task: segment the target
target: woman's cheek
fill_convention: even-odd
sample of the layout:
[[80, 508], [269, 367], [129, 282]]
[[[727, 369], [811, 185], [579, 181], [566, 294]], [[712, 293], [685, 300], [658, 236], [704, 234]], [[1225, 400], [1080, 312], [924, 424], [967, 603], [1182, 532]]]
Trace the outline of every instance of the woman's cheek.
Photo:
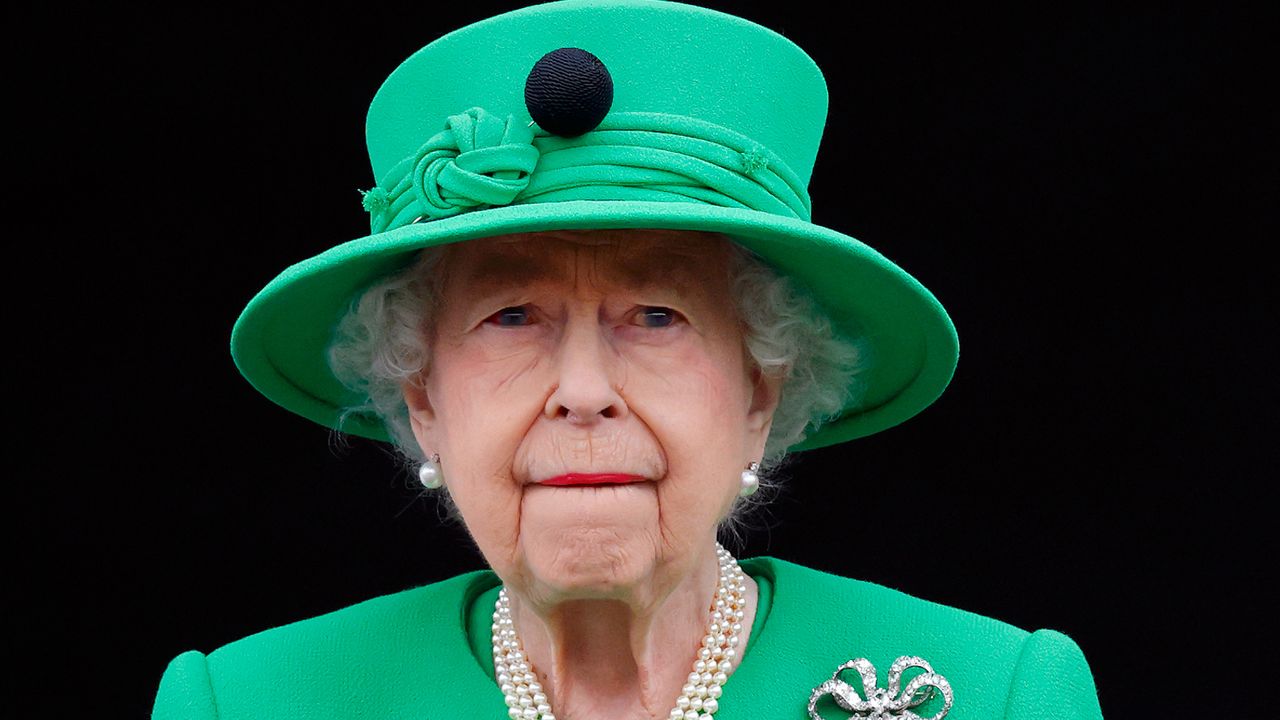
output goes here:
[[[696, 506], [714, 508], [722, 506], [732, 481], [746, 463], [742, 435], [732, 431], [746, 423], [745, 370], [737, 344], [731, 339], [720, 344], [699, 342], [675, 343], [638, 353], [632, 378], [637, 382], [632, 396], [639, 412], [656, 434], [667, 455], [674, 482], [664, 489], [664, 499], [682, 507]], [[727, 477], [725, 488], [707, 480], [713, 477]], [[691, 339], [702, 337], [690, 332]]]
[[500, 331], [473, 339], [453, 364], [453, 372], [447, 373], [449, 388], [462, 404], [469, 406], [478, 398], [488, 398], [496, 405], [507, 407], [524, 402], [541, 407], [544, 400], [536, 397], [539, 391], [537, 374], [548, 363], [549, 353], [539, 338], [529, 337], [529, 333], [508, 333], [526, 337], [503, 337]]
[[628, 365], [638, 371], [631, 374], [649, 379], [649, 387], [656, 396], [666, 398], [672, 414], [687, 416], [693, 425], [702, 422], [694, 419], [703, 409], [729, 407], [729, 401], [741, 370], [732, 363], [718, 360], [700, 343], [685, 337], [682, 341], [659, 344], [637, 344], [630, 347]]
[[529, 370], [537, 366], [541, 354], [536, 349], [509, 342], [472, 341], [455, 347], [444, 362], [437, 365], [436, 386], [444, 399], [439, 418], [449, 453], [442, 452], [446, 481], [467, 526], [490, 563], [499, 566], [514, 547], [521, 491], [512, 477], [512, 464], [532, 415], [543, 408]]
[[733, 363], [720, 362], [694, 347], [637, 358], [631, 365], [626, 398], [632, 409], [653, 431], [675, 469], [701, 474], [707, 469], [701, 466], [708, 461], [714, 464], [719, 456], [740, 453], [741, 439], [731, 431], [735, 424], [745, 422], [743, 384]]
[[495, 458], [510, 452], [491, 446], [473, 454], [469, 459], [473, 466], [463, 468], [452, 477], [446, 474], [446, 480], [468, 531], [491, 567], [500, 570], [511, 566], [518, 546], [519, 519], [522, 489], [510, 479], [509, 464]]

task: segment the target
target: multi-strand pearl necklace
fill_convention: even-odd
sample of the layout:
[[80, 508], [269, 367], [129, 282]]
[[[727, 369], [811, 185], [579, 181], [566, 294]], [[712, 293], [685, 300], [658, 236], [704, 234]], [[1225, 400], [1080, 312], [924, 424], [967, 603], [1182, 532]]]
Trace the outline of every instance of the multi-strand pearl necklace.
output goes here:
[[[670, 720], [695, 720], [711, 717], [718, 708], [723, 686], [739, 652], [740, 636], [746, 609], [746, 576], [733, 556], [717, 542], [716, 550], [719, 567], [718, 586], [710, 609], [710, 619], [693, 667], [670, 715]], [[493, 652], [496, 678], [503, 692], [510, 720], [556, 720], [548, 700], [524, 652], [512, 620], [505, 586], [498, 595], [492, 624]]]

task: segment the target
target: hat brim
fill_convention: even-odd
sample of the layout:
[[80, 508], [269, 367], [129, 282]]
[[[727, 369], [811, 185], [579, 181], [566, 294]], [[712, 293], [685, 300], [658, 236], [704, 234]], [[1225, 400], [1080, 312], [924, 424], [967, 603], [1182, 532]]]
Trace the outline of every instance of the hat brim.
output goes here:
[[[692, 203], [599, 200], [499, 206], [399, 228], [347, 242], [286, 269], [252, 299], [232, 329], [231, 352], [240, 371], [253, 386], [277, 404], [327, 427], [336, 428], [343, 409], [361, 402], [331, 375], [325, 357], [335, 326], [357, 294], [377, 280], [408, 265], [422, 248], [490, 236], [550, 230], [644, 228], [721, 232], [757, 254], [776, 269], [802, 282], [845, 337], [866, 339], [871, 352], [859, 403], [812, 433], [791, 451], [821, 447], [872, 434], [905, 421], [932, 403], [950, 382], [958, 359], [958, 340], [953, 324], [940, 303], [924, 286], [881, 254], [856, 239], [815, 224], [757, 211]], [[344, 432], [384, 441], [389, 437], [377, 417], [350, 415], [341, 424]]]

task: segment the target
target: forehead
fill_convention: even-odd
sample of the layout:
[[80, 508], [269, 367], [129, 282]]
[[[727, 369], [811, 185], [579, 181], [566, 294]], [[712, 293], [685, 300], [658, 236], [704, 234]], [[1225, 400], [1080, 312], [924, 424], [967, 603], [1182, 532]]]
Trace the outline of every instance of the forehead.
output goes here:
[[585, 269], [591, 280], [619, 283], [630, 286], [683, 284], [713, 277], [712, 268], [724, 268], [729, 242], [717, 234], [689, 231], [625, 229], [604, 231], [598, 230], [554, 231], [490, 237], [449, 246], [450, 276], [464, 286], [478, 289], [495, 285], [526, 284], [543, 280], [577, 281]]

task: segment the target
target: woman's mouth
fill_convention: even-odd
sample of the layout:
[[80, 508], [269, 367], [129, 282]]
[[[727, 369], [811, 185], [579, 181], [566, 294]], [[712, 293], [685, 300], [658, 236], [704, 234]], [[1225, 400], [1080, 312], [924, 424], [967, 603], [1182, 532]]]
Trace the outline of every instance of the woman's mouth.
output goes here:
[[538, 483], [543, 485], [560, 486], [607, 485], [623, 484], [646, 481], [645, 477], [620, 473], [568, 473], [546, 479]]

